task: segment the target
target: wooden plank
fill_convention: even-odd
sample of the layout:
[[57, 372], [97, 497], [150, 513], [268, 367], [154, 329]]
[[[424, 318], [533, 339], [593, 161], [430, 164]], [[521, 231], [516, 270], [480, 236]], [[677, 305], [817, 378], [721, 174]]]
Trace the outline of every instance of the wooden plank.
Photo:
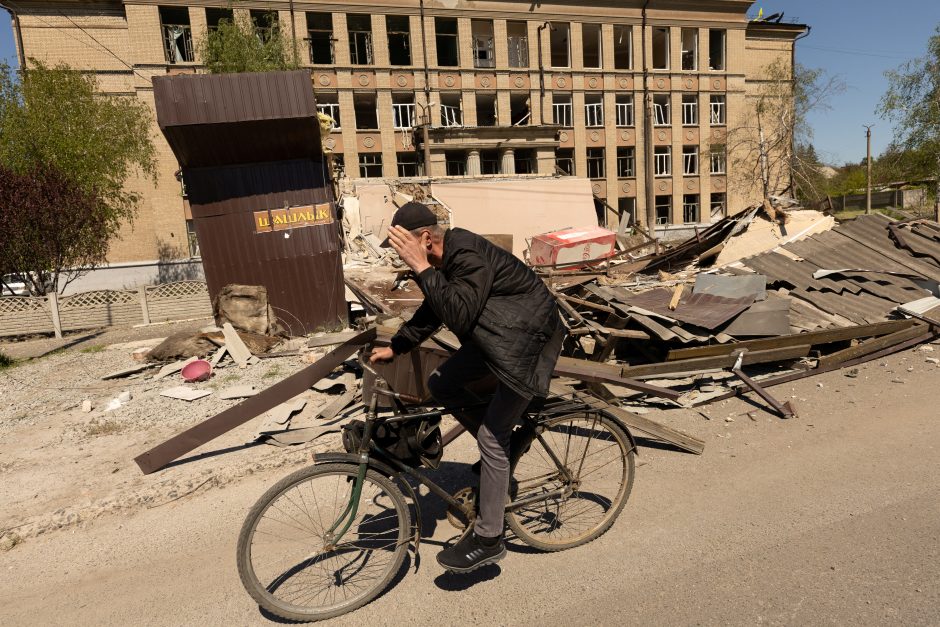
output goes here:
[[862, 343], [819, 358], [817, 369], [823, 369], [840, 364], [912, 339], [924, 335], [927, 330], [927, 326], [917, 322], [909, 328], [869, 340]]
[[363, 345], [372, 341], [376, 335], [376, 328], [370, 328], [351, 339], [313, 364], [242, 402], [182, 432], [138, 456], [134, 460], [146, 475], [166, 466], [170, 462], [286, 401], [304, 392], [338, 366]]
[[681, 394], [670, 389], [641, 382], [621, 375], [621, 366], [604, 364], [562, 356], [558, 360], [554, 373], [555, 376], [575, 378], [581, 381], [593, 383], [610, 383], [662, 398], [678, 401]]
[[557, 386], [556, 389], [565, 388], [582, 402], [619, 420], [630, 428], [671, 444], [683, 450], [696, 454], [702, 454], [706, 442], [695, 437], [619, 407], [614, 406], [590, 394], [576, 391], [566, 386]]
[[873, 337], [892, 333], [911, 327], [915, 322], [911, 320], [896, 320], [886, 322], [831, 329], [764, 339], [751, 340], [728, 344], [673, 350], [667, 356], [668, 361], [730, 354], [735, 351], [744, 348], [750, 351], [755, 351], [793, 346], [823, 344], [865, 337]]
[[[686, 373], [719, 368], [729, 368], [733, 366], [736, 360], [736, 353], [730, 354], [649, 364], [622, 368], [621, 377], [635, 377], [675, 373]], [[760, 351], [748, 351], [744, 353], [743, 365], [775, 362], [801, 358], [809, 354], [811, 346], [807, 344], [799, 346], [786, 347]]]

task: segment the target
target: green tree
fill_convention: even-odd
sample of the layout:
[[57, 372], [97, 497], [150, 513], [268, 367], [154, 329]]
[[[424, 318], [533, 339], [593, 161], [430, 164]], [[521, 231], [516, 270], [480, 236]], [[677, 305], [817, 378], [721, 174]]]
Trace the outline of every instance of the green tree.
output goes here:
[[927, 54], [923, 57], [909, 61], [894, 70], [885, 73], [889, 86], [880, 103], [879, 114], [894, 124], [897, 143], [931, 162], [937, 185], [936, 194], [940, 199], [940, 25], [927, 42]]
[[761, 72], [762, 82], [748, 98], [748, 107], [729, 129], [727, 145], [732, 161], [733, 182], [747, 193], [765, 200], [772, 195], [788, 192], [808, 198], [819, 198], [822, 192], [816, 187], [820, 180], [818, 159], [812, 154], [796, 149], [810, 145], [813, 132], [807, 120], [809, 111], [828, 108], [828, 101], [831, 95], [843, 89], [844, 85], [838, 77], [827, 76], [823, 70], [808, 68], [799, 64], [791, 68], [789, 61], [779, 60], [764, 67]]
[[[116, 236], [122, 224], [133, 221], [141, 199], [140, 194], [126, 188], [125, 183], [135, 172], [155, 180], [155, 155], [151, 135], [151, 114], [145, 104], [133, 98], [98, 94], [96, 81], [92, 76], [75, 71], [62, 64], [53, 68], [31, 59], [32, 67], [17, 77], [8, 65], [0, 65], [0, 166], [12, 173], [40, 179], [48, 175], [60, 178], [95, 201], [94, 219], [101, 223], [94, 229], [84, 225], [78, 230], [54, 234], [76, 241], [69, 254], [57, 256], [56, 267], [49, 267], [43, 256], [18, 256], [15, 267], [9, 266], [8, 256], [0, 254], [0, 272], [48, 272], [58, 280], [52, 285], [62, 290], [72, 281], [105, 260], [109, 241]], [[17, 217], [26, 225], [31, 215], [8, 216], [7, 221]], [[33, 287], [42, 294], [48, 283], [39, 281]], [[2, 237], [5, 243], [12, 235], [6, 231]], [[60, 206], [57, 211], [69, 211], [69, 206]], [[1, 248], [6, 252], [10, 246], [4, 244]]]
[[238, 17], [233, 20], [225, 19], [220, 21], [218, 27], [210, 31], [197, 48], [199, 58], [210, 73], [260, 72], [296, 69], [288, 38], [284, 36], [278, 25], [277, 12], [267, 13], [267, 21], [265, 25], [256, 24], [250, 17]]

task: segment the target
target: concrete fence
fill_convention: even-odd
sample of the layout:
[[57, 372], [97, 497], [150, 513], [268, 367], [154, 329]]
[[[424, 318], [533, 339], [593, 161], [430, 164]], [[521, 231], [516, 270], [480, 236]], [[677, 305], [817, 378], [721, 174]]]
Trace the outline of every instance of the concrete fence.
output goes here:
[[128, 326], [212, 316], [212, 309], [205, 281], [183, 281], [158, 285], [142, 286], [134, 290], [98, 290], [63, 296], [53, 294], [43, 297], [0, 297], [0, 337], [47, 333], [54, 333], [56, 337], [62, 337], [62, 332], [114, 326]]

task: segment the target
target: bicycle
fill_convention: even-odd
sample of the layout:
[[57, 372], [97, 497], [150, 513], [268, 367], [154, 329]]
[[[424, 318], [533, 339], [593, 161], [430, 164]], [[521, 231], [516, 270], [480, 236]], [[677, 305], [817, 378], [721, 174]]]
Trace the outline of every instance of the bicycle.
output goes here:
[[[414, 412], [404, 405], [421, 401], [395, 392], [367, 363], [364, 348], [359, 363], [376, 378], [358, 451], [352, 453], [315, 453], [314, 464], [288, 475], [266, 491], [248, 513], [238, 538], [237, 567], [244, 587], [263, 609], [284, 619], [299, 621], [323, 620], [351, 612], [376, 598], [399, 572], [412, 541], [417, 556], [421, 535], [421, 510], [416, 490], [406, 478], [416, 481], [447, 503], [449, 522], [469, 533], [475, 514], [475, 499], [469, 487], [451, 495], [414, 466], [397, 458], [376, 444], [373, 437], [379, 425], [410, 424], [414, 421], [438, 419], [453, 410], [419, 408]], [[541, 551], [557, 551], [586, 544], [607, 531], [625, 506], [634, 482], [636, 444], [627, 427], [615, 418], [589, 406], [570, 394], [550, 395], [539, 410], [526, 413], [513, 435], [520, 444], [510, 460], [512, 476], [506, 509], [507, 526], [520, 541]], [[378, 406], [380, 395], [394, 404], [389, 410]], [[415, 508], [414, 522], [403, 492]]]

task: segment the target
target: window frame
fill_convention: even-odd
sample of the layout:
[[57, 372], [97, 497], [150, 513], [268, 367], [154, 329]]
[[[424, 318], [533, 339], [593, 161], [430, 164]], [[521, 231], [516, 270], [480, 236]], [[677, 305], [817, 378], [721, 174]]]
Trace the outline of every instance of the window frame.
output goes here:
[[[358, 156], [358, 161], [360, 178], [382, 178], [384, 171], [381, 152], [361, 152]], [[373, 168], [378, 167], [380, 173], [376, 176], [367, 174], [369, 168]], [[364, 161], [364, 158], [372, 158], [371, 162]]]
[[[606, 150], [602, 147], [591, 147], [587, 149], [587, 178], [592, 179], [606, 179]], [[597, 176], [592, 176], [592, 172], [597, 173]]]
[[667, 145], [654, 146], [653, 156], [654, 162], [654, 177], [672, 177], [672, 172], [671, 167], [672, 157], [671, 146]]

